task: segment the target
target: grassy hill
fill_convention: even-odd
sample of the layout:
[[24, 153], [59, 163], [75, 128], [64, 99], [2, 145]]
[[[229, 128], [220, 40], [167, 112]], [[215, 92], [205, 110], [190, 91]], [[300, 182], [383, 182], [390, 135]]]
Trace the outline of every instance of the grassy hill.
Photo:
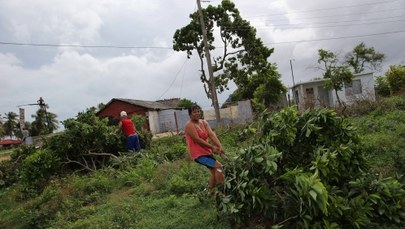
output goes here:
[[[8, 174], [4, 172], [0, 180], [0, 228], [233, 228], [235, 225], [230, 215], [219, 211], [217, 205], [220, 197], [208, 195], [207, 190], [208, 170], [189, 160], [184, 138], [180, 135], [153, 140], [150, 148], [139, 154], [122, 153], [106, 166], [93, 172], [56, 173], [48, 177], [38, 186], [39, 192], [27, 189], [19, 179], [23, 171]], [[403, 186], [405, 182], [399, 175], [405, 173], [405, 109], [401, 109], [405, 102], [404, 98], [395, 98], [390, 100], [373, 104], [374, 108], [357, 106], [351, 108], [352, 114], [362, 114], [348, 119], [356, 128], [371, 171], [384, 177], [397, 177]], [[251, 125], [217, 130], [217, 133], [230, 157], [236, 156], [254, 141], [252, 137], [254, 129]], [[252, 228], [265, 228], [268, 223], [259, 218], [252, 218], [248, 225]], [[17, 158], [13, 156], [10, 162], [1, 162], [0, 167], [1, 171], [10, 171]], [[394, 221], [390, 224], [372, 225], [376, 228], [401, 228], [401, 224]], [[231, 163], [225, 162], [225, 171], [230, 171]], [[6, 183], [12, 179], [11, 186]]]

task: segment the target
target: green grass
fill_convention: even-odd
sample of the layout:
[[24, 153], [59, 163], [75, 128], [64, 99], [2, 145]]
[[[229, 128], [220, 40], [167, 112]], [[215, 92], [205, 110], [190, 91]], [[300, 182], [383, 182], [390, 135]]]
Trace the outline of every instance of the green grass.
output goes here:
[[[87, 175], [79, 174], [74, 174], [64, 177], [52, 177], [44, 191], [35, 196], [25, 196], [21, 194], [21, 185], [17, 184], [7, 188], [0, 188], [0, 228], [126, 228], [231, 228], [229, 218], [216, 210], [215, 197], [207, 195], [208, 170], [188, 159], [183, 135], [154, 139], [152, 147], [144, 152], [145, 156], [139, 156], [128, 154], [121, 157], [114, 162], [112, 167], [106, 168]], [[405, 174], [405, 111], [399, 110], [384, 112], [380, 111], [349, 119], [357, 128], [372, 171], [387, 176], [394, 176], [398, 174]], [[225, 149], [230, 156], [237, 154], [249, 142], [242, 140], [250, 137], [249, 132], [241, 135], [246, 126], [216, 130], [217, 134], [221, 140]], [[11, 154], [11, 150], [0, 150], [0, 157]], [[400, 227], [384, 227], [393, 229]]]
[[12, 153], [13, 149], [9, 148], [8, 149], [4, 149], [0, 148], [0, 156], [9, 155]]
[[11, 152], [12, 154], [13, 149], [1, 149], [0, 152], [0, 162], [5, 160], [9, 160], [10, 158]]
[[373, 171], [381, 174], [385, 176], [394, 176], [397, 174], [405, 174], [405, 110], [395, 110], [395, 111], [383, 113], [372, 113], [368, 115], [351, 119], [352, 123], [358, 128], [358, 132], [369, 163]]

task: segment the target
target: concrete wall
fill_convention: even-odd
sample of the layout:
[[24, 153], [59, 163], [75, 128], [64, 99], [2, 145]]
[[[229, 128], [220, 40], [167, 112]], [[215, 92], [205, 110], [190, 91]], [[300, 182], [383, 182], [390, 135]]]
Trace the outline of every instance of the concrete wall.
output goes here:
[[[151, 133], [155, 134], [167, 132], [177, 132], [184, 131], [184, 127], [186, 123], [189, 119], [188, 110], [180, 110], [168, 109], [170, 110], [152, 111], [148, 112], [149, 125]], [[253, 121], [253, 114], [250, 102], [249, 100], [245, 101], [240, 101], [237, 106], [233, 106], [226, 108], [220, 110], [221, 118], [224, 125], [241, 124], [245, 124]], [[212, 128], [216, 128], [216, 122], [215, 113], [214, 109], [209, 109], [207, 110], [203, 110], [204, 118], [209, 123]]]
[[[322, 104], [327, 102], [323, 99], [325, 98], [320, 98], [320, 94], [319, 87], [324, 85], [324, 80], [320, 80], [316, 81], [312, 81], [300, 84], [296, 87], [296, 91], [298, 91], [299, 99], [299, 109], [304, 110], [310, 107], [320, 107]], [[350, 104], [357, 100], [368, 99], [375, 100], [375, 92], [374, 87], [375, 83], [374, 80], [373, 73], [368, 73], [364, 74], [360, 74], [356, 75], [353, 80], [360, 80], [361, 86], [361, 93], [357, 94], [351, 94], [347, 95], [345, 85], [342, 90], [338, 91], [338, 95], [341, 101], [345, 103]], [[337, 106], [338, 103], [335, 91], [331, 89], [328, 93], [329, 106]], [[312, 97], [307, 95], [306, 90], [312, 87], [314, 93]]]
[[152, 134], [159, 133], [159, 118], [158, 111], [151, 111], [147, 112], [147, 114], [149, 123], [149, 127]]
[[187, 110], [183, 110], [167, 109], [169, 110], [154, 111], [148, 112], [148, 116], [150, 128], [151, 133], [154, 134], [168, 132], [179, 132], [184, 130], [185, 123], [187, 122], [189, 118]]
[[[248, 123], [253, 121], [253, 113], [250, 101], [246, 100], [247, 101], [239, 101], [237, 106], [231, 106], [227, 108], [220, 109], [221, 120], [223, 125], [244, 124]], [[204, 110], [204, 119], [207, 120], [211, 127], [214, 128], [217, 126], [215, 115], [215, 110], [213, 109], [209, 109], [211, 110]]]

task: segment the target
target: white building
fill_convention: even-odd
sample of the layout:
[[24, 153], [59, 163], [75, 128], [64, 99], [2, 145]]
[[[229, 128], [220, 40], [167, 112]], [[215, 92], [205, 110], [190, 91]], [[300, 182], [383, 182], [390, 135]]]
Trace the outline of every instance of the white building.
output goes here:
[[[300, 110], [312, 107], [334, 107], [338, 105], [336, 94], [334, 90], [325, 90], [324, 85], [325, 79], [320, 79], [296, 84], [295, 87], [292, 88], [294, 93], [293, 99], [297, 101], [298, 106]], [[350, 104], [357, 100], [367, 99], [371, 100], [375, 100], [375, 88], [374, 90], [375, 83], [373, 73], [366, 73], [362, 74], [356, 74], [351, 84], [345, 84], [342, 90], [337, 92], [338, 95], [341, 102], [348, 104]]]

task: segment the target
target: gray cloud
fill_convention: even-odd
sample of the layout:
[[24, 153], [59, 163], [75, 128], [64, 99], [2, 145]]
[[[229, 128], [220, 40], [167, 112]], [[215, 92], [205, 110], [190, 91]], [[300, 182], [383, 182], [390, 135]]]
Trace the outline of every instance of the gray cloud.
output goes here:
[[[67, 1], [33, 0], [29, 1], [19, 0], [8, 1], [0, 0], [0, 42], [92, 45], [151, 47], [147, 48], [105, 48], [41, 47], [0, 45], [0, 114], [11, 111], [18, 112], [17, 105], [32, 103], [42, 96], [50, 106], [50, 111], [57, 114], [60, 120], [64, 120], [91, 106], [107, 102], [114, 97], [153, 100], [174, 97], [184, 97], [198, 102], [205, 107], [210, 106], [199, 79], [199, 59], [195, 56], [186, 61], [185, 53], [177, 53], [170, 49], [157, 49], [152, 47], [171, 47], [175, 30], [188, 24], [190, 15], [196, 8], [195, 2], [180, 0], [165, 1], [161, 0], [77, 0]], [[345, 54], [362, 41], [387, 56], [384, 69], [391, 64], [404, 64], [404, 50], [403, 43], [405, 32], [389, 33], [405, 29], [405, 1], [322, 1], [318, 0], [304, 1], [292, 0], [282, 1], [254, 0], [256, 1], [234, 0], [236, 5], [244, 18], [250, 21], [265, 44], [276, 49], [270, 60], [277, 65], [283, 81], [288, 87], [292, 84], [289, 60], [294, 58], [293, 67], [297, 82], [321, 76], [321, 72], [316, 70], [317, 62], [317, 50], [321, 48]], [[218, 96], [223, 103], [235, 86], [231, 85], [232, 90]], [[36, 111], [34, 107], [27, 107], [27, 118]], [[369, 35], [361, 37], [345, 38], [342, 37]], [[307, 40], [311, 42], [291, 42]], [[210, 4], [219, 4], [218, 0]]]

